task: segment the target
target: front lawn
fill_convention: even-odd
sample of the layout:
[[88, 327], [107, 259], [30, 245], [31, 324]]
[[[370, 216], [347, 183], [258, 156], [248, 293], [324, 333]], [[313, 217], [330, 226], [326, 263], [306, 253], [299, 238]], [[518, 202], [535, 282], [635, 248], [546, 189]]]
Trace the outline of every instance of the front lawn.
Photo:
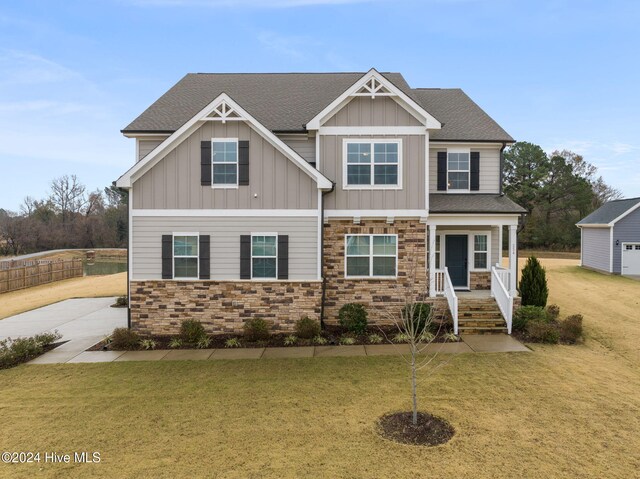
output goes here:
[[[382, 477], [487, 478], [542, 477], [636, 477], [640, 466], [640, 361], [629, 351], [623, 333], [638, 336], [640, 321], [630, 308], [604, 296], [612, 286], [635, 299], [640, 292], [640, 282], [583, 273], [571, 265], [548, 265], [553, 302], [559, 303], [565, 314], [584, 313], [587, 342], [577, 346], [534, 346], [534, 353], [459, 355], [420, 386], [420, 408], [449, 420], [457, 432], [447, 445], [426, 449], [395, 444], [379, 437], [374, 430], [376, 418], [387, 412], [410, 407], [408, 367], [397, 357], [317, 358], [293, 360], [166, 362], [23, 366], [0, 372], [1, 451], [101, 452], [100, 464], [0, 465], [0, 476], [87, 477], [326, 477], [335, 478]], [[573, 283], [573, 288], [563, 295], [554, 294], [554, 283]], [[622, 324], [631, 324], [619, 334], [615, 330]], [[598, 341], [606, 337], [606, 348]], [[591, 282], [600, 286], [589, 290]]]

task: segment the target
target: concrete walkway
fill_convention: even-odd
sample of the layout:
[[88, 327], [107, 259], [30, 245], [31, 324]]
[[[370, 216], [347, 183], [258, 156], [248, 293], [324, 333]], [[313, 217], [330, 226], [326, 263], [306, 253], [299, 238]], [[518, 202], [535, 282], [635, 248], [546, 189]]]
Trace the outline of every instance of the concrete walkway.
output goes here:
[[108, 335], [117, 327], [126, 327], [127, 322], [126, 308], [113, 308], [109, 307], [115, 302], [115, 297], [101, 298], [70, 299], [0, 320], [0, 339], [26, 337], [45, 332], [52, 332], [56, 329], [62, 336], [62, 341], [68, 341], [50, 352], [34, 360], [34, 362], [66, 362], [84, 351], [101, 340]]
[[[409, 354], [408, 344], [383, 344], [381, 345], [321, 346], [258, 348], [216, 349], [127, 351], [81, 351], [72, 355], [56, 354], [57, 349], [35, 359], [28, 364], [121, 362], [126, 361], [204, 360], [217, 360], [287, 358], [336, 357], [377, 356]], [[433, 343], [425, 347], [424, 354], [436, 353], [449, 354], [489, 352], [528, 352], [532, 351], [508, 335], [465, 335], [459, 343]]]

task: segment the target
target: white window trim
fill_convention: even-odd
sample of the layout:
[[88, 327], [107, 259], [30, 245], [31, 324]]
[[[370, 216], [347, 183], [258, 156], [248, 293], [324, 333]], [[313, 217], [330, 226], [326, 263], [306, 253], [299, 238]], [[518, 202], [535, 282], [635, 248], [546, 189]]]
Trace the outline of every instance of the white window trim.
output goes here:
[[[447, 148], [447, 192], [458, 193], [466, 193], [470, 192], [471, 170], [471, 155], [470, 157], [471, 149], [469, 148]], [[466, 153], [469, 158], [468, 170], [449, 170], [449, 153], [457, 154], [455, 153]], [[449, 188], [449, 174], [452, 173], [464, 173], [464, 172], [468, 173], [468, 180], [466, 189], [457, 189]]]
[[[211, 143], [211, 185], [212, 189], [238, 189], [239, 185], [239, 138], [212, 138]], [[236, 144], [236, 162], [219, 162], [215, 163], [224, 165], [231, 164], [235, 164], [236, 168], [236, 184], [218, 184], [214, 183], [214, 170], [213, 155], [214, 151], [213, 146], [216, 142], [232, 143]]]
[[[398, 234], [346, 234], [344, 241], [345, 246], [344, 255], [344, 277], [350, 279], [397, 279], [398, 275]], [[396, 275], [389, 275], [381, 276], [373, 275], [373, 257], [391, 257], [394, 255], [373, 255], [373, 236], [391, 236], [395, 237], [395, 271]], [[370, 237], [370, 251], [368, 255], [348, 255], [347, 253], [348, 237]], [[370, 274], [365, 276], [361, 275], [356, 275], [350, 276], [347, 272], [347, 257], [369, 257], [369, 270]]]
[[[176, 280], [198, 280], [200, 277], [200, 262], [199, 258], [200, 250], [199, 232], [173, 232], [172, 235], [172, 278]], [[186, 256], [182, 255], [176, 256], [179, 258], [196, 258], [197, 270], [197, 277], [182, 277], [176, 278], [175, 273], [175, 261], [176, 257], [175, 252], [175, 236], [193, 236], [197, 238], [196, 247], [197, 245], [197, 253], [195, 256], [191, 255]]]
[[[486, 271], [490, 270], [491, 259], [490, 254], [490, 234], [483, 232], [478, 232], [473, 234], [472, 243], [472, 256], [471, 260], [472, 264], [472, 271]], [[482, 253], [486, 254], [486, 268], [475, 268], [475, 253]], [[475, 236], [486, 236], [486, 250], [482, 251], [475, 249]]]
[[[380, 138], [349, 138], [343, 140], [343, 150], [342, 154], [343, 160], [342, 190], [402, 190], [402, 182], [403, 146], [401, 138], [388, 139]], [[398, 181], [397, 185], [377, 185], [373, 184], [374, 178], [374, 143], [394, 144], [398, 144]], [[349, 185], [347, 182], [347, 170], [348, 172], [347, 154], [348, 144], [360, 144], [363, 143], [369, 143], [371, 146], [371, 161], [370, 165], [371, 171], [371, 184], [367, 185]]]
[[[267, 278], [263, 277], [255, 278], [255, 280], [263, 281], [270, 280], [278, 280], [278, 233], [270, 232], [264, 233], [251, 233], [251, 258], [250, 256], [251, 264], [251, 280], [254, 280], [253, 271], [253, 261], [254, 257], [253, 252], [253, 238], [260, 236], [271, 236], [276, 238], [276, 250], [275, 261], [276, 265], [275, 272], [275, 276]], [[273, 258], [273, 256], [256, 256], [256, 258]]]

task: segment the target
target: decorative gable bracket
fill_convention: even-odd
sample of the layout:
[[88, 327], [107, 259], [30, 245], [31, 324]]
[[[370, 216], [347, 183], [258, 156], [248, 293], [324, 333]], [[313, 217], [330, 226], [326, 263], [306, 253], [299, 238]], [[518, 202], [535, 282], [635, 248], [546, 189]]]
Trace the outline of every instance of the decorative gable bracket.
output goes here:
[[397, 96], [393, 93], [374, 77], [371, 77], [359, 90], [350, 96], [370, 96], [373, 101], [376, 96]]
[[227, 121], [244, 121], [244, 118], [240, 116], [236, 110], [225, 101], [223, 99], [218, 105], [214, 107], [212, 112], [202, 120], [205, 121], [220, 121], [224, 124]]

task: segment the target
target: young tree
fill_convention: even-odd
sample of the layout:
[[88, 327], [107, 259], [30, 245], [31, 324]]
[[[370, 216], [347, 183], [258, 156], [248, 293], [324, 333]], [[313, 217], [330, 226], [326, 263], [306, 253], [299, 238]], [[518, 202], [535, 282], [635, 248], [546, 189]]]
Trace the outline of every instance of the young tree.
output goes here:
[[549, 292], [547, 282], [545, 270], [534, 255], [528, 259], [526, 264], [522, 271], [522, 275], [519, 285], [519, 292], [522, 299], [522, 306], [537, 306], [546, 307]]

